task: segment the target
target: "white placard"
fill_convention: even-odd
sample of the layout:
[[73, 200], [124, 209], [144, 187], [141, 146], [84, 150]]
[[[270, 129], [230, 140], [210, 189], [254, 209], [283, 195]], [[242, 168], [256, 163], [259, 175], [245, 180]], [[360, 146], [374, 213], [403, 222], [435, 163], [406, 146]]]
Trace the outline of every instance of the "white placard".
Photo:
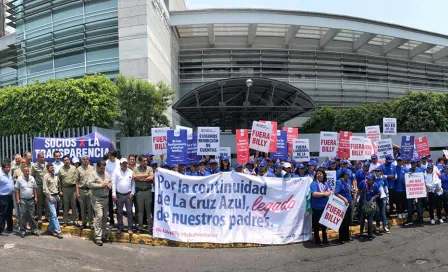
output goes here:
[[338, 133], [336, 132], [331, 132], [321, 131], [320, 134], [320, 148], [319, 155], [322, 157], [332, 157], [336, 156], [338, 143]]
[[366, 126], [365, 129], [366, 138], [368, 138], [370, 139], [374, 142], [381, 139], [381, 136], [380, 129], [379, 125], [375, 125], [377, 126]]
[[193, 138], [193, 130], [192, 128], [179, 125], [176, 125], [176, 129], [175, 129], [176, 131], [183, 130], [187, 130], [187, 139], [190, 140]]
[[424, 174], [421, 172], [417, 173], [413, 173], [405, 174], [406, 193], [407, 199], [422, 198], [426, 198], [427, 196], [426, 186], [424, 178]]
[[323, 213], [319, 221], [319, 223], [337, 232], [338, 232], [346, 212], [348, 206], [346, 206], [343, 200], [333, 194], [329, 197], [329, 199], [326, 205]]
[[214, 155], [218, 154], [220, 146], [220, 128], [218, 127], [198, 127], [197, 144], [198, 142], [197, 149], [197, 155]]
[[397, 133], [397, 122], [396, 118], [383, 118], [383, 135], [396, 135]]
[[325, 171], [325, 172], [327, 176], [327, 180], [328, 184], [330, 187], [330, 189], [334, 191], [337, 179], [336, 176], [337, 171], [331, 170], [330, 170]]
[[156, 155], [160, 155], [168, 153], [167, 152], [167, 130], [171, 129], [168, 127], [163, 127], [161, 128], [151, 128], [152, 149], [152, 154]]
[[249, 148], [263, 152], [269, 152], [269, 148], [270, 144], [272, 129], [272, 125], [270, 124], [254, 121], [253, 123], [250, 142]]
[[309, 139], [295, 139], [293, 142], [293, 158], [298, 162], [306, 162], [310, 161], [310, 152]]
[[378, 152], [378, 158], [380, 161], [384, 161], [386, 160], [386, 156], [389, 155], [393, 156], [393, 146], [392, 139], [389, 138], [387, 139], [378, 140], [376, 143]]
[[448, 150], [443, 150], [443, 154], [445, 155], [445, 158], [448, 158]]
[[220, 147], [219, 150], [219, 154], [218, 152], [217, 157], [222, 158], [224, 156], [229, 156], [227, 157], [231, 158], [231, 147]]
[[350, 155], [349, 159], [352, 160], [365, 160], [370, 159], [371, 154], [373, 151], [371, 140], [367, 138], [359, 136], [350, 136]]

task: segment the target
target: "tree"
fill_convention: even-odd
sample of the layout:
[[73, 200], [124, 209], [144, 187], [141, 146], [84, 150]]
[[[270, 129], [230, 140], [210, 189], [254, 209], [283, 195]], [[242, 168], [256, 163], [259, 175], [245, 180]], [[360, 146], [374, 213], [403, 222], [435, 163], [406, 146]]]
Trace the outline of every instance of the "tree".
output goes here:
[[129, 136], [129, 137], [150, 135], [151, 129], [154, 127], [169, 126], [169, 121], [165, 113], [168, 108], [171, 104], [172, 97], [175, 91], [161, 82], [154, 84], [144, 80], [132, 78], [128, 79], [122, 75], [114, 79], [119, 91], [119, 118], [118, 118], [120, 130], [123, 136]]
[[10, 86], [6, 87], [0, 91], [0, 135], [19, 134], [23, 133], [52, 132], [65, 129], [86, 126], [96, 126], [108, 128], [112, 126], [114, 121], [118, 115], [117, 89], [113, 82], [105, 76], [99, 75], [92, 75], [77, 79], [65, 79], [63, 80], [51, 79], [43, 83], [36, 81], [34, 83], [24, 86]]
[[309, 133], [318, 133], [321, 131], [333, 131], [337, 110], [334, 108], [327, 106], [324, 107], [319, 109], [314, 112], [309, 120], [304, 123], [302, 130], [302, 132]]

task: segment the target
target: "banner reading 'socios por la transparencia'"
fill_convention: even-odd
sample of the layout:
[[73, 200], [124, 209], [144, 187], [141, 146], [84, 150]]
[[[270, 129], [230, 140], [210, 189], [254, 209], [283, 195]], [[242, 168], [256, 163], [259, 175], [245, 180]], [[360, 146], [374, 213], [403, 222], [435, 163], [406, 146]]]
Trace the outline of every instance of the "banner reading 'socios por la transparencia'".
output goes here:
[[157, 174], [156, 199], [154, 221], [154, 236], [176, 241], [189, 242], [236, 243], [283, 244], [304, 241], [311, 239], [311, 215], [306, 212], [306, 193], [311, 182], [311, 178], [293, 178], [287, 181], [277, 178], [268, 178], [252, 176], [233, 172], [225, 172], [205, 177], [185, 176], [178, 173], [163, 169], [158, 169]]

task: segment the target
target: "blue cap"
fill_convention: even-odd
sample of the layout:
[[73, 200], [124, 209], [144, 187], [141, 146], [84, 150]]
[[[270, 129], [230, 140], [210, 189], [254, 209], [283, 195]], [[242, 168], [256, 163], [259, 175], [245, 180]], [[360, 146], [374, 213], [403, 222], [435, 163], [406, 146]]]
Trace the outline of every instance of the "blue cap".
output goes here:
[[287, 162], [292, 163], [296, 163], [295, 159], [291, 158], [290, 157], [287, 161]]
[[296, 169], [305, 169], [306, 168], [302, 163], [298, 163], [300, 164], [297, 164]]
[[218, 162], [214, 159], [212, 159], [208, 162], [211, 164], [218, 164]]
[[417, 158], [413, 158], [409, 161], [412, 163], [417, 163], [418, 161], [418, 159]]
[[242, 164], [238, 164], [234, 167], [237, 168], [242, 167]]
[[399, 156], [395, 159], [398, 161], [402, 161], [403, 160], [401, 156]]
[[375, 180], [375, 175], [371, 173], [367, 175], [366, 176], [366, 180]]
[[282, 165], [279, 163], [275, 163], [274, 166], [274, 168], [282, 168]]
[[229, 161], [229, 156], [222, 156], [221, 160], [224, 161], [226, 160]]
[[383, 171], [382, 167], [380, 166], [376, 168], [375, 171]]
[[329, 168], [330, 164], [329, 162], [326, 162], [322, 164], [321, 167], [325, 168]]
[[171, 163], [170, 168], [172, 168], [172, 169], [176, 167], [176, 164], [172, 164]]
[[151, 165], [152, 166], [158, 167], [158, 163], [156, 162], [152, 162]]
[[422, 161], [421, 160], [421, 157], [417, 157], [416, 160], [418, 162]]
[[317, 166], [317, 163], [315, 161], [311, 161], [306, 165], [311, 166]]
[[342, 160], [341, 164], [348, 164], [349, 163], [348, 160]]
[[378, 156], [376, 154], [372, 154], [371, 157], [371, 159], [378, 159]]
[[337, 161], [342, 159], [338, 157], [335, 157], [336, 162]]
[[335, 164], [336, 162], [336, 161], [332, 159], [332, 160], [329, 161], [329, 164]]
[[162, 163], [162, 167], [165, 168], [166, 167], [170, 167], [170, 166], [167, 162], [163, 162], [165, 163]]
[[259, 166], [262, 167], [266, 167], [267, 165], [268, 164], [264, 161], [262, 161]]
[[155, 156], [151, 153], [150, 152], [146, 153], [147, 158], [148, 157], [150, 157]]
[[273, 160], [269, 157], [265, 159], [267, 160], [265, 161], [271, 161]]
[[362, 166], [365, 167], [369, 168], [370, 167], [370, 163], [369, 162], [365, 162], [365, 164], [364, 162]]
[[316, 157], [311, 158], [311, 161], [315, 161], [317, 164], [319, 161], [320, 160]]
[[258, 161], [262, 161], [264, 159], [262, 157], [258, 157], [257, 160]]
[[352, 171], [347, 169], [343, 169], [341, 172], [341, 174], [346, 174], [350, 176], [352, 173]]
[[428, 163], [427, 168], [429, 168], [433, 169], [434, 167], [434, 165], [433, 164], [429, 164]]
[[246, 165], [254, 165], [254, 162], [251, 160], [247, 162]]
[[432, 161], [434, 160], [430, 157], [429, 156], [428, 161]]
[[389, 154], [388, 156], [387, 154], [385, 158], [387, 162], [393, 162], [393, 158], [392, 155]]

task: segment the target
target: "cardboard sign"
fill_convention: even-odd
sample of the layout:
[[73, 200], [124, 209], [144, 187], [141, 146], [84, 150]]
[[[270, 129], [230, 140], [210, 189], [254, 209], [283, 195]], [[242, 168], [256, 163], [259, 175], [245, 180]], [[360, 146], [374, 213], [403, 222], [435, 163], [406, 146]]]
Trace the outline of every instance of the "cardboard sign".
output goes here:
[[424, 178], [424, 174], [420, 172], [421, 173], [413, 173], [405, 174], [405, 182], [407, 199], [421, 198], [425, 198], [427, 197], [426, 186]]
[[288, 153], [291, 154], [293, 153], [293, 141], [299, 137], [299, 133], [298, 128], [287, 127], [283, 127], [282, 130], [287, 132], [288, 149]]
[[371, 140], [367, 138], [359, 136], [351, 136], [350, 139], [350, 154], [349, 159], [352, 160], [365, 160], [370, 159], [371, 154], [373, 154], [373, 148], [371, 142]]
[[329, 199], [326, 205], [323, 213], [319, 221], [319, 223], [337, 232], [338, 232], [344, 217], [347, 210], [348, 206], [346, 206], [343, 200], [333, 194], [329, 197]]
[[443, 150], [443, 155], [444, 153], [445, 158], [448, 158], [448, 150]]
[[337, 155], [340, 158], [349, 158], [350, 156], [350, 137], [352, 136], [352, 132], [344, 131], [340, 131], [339, 136], [339, 141]]
[[197, 132], [193, 132], [192, 137], [192, 138], [187, 140], [187, 159], [189, 163], [192, 163], [200, 161], [202, 158], [202, 156], [197, 154], [198, 140], [197, 141], [198, 136]]
[[374, 142], [381, 139], [380, 129], [379, 125], [375, 125], [377, 126], [366, 126], [365, 129], [366, 138], [368, 138], [372, 140]]
[[387, 139], [378, 140], [376, 143], [378, 151], [378, 159], [382, 161], [385, 161], [387, 155], [389, 155], [393, 156], [393, 146], [392, 139], [389, 138]]
[[430, 156], [430, 150], [428, 142], [426, 136], [422, 136], [424, 137], [415, 138], [415, 146], [419, 157], [426, 156], [426, 155]]
[[254, 121], [253, 123], [249, 148], [263, 152], [269, 152], [272, 130], [272, 125], [268, 124], [264, 124], [260, 122]]
[[383, 135], [396, 135], [397, 133], [397, 122], [396, 118], [383, 118]]
[[188, 134], [186, 130], [180, 129], [182, 130], [167, 130], [167, 162], [170, 164], [187, 164], [187, 157], [188, 153], [187, 142], [187, 134]]
[[271, 124], [272, 126], [271, 140], [269, 148], [269, 152], [276, 152], [277, 150], [277, 129], [278, 125], [276, 121], [268, 121], [260, 120], [261, 123]]
[[243, 164], [247, 163], [249, 160], [249, 149], [248, 130], [246, 129], [237, 129], [236, 132], [236, 143], [237, 161], [238, 163]]
[[151, 128], [152, 148], [152, 154], [157, 155], [161, 155], [166, 153], [167, 151], [167, 130], [171, 129], [168, 127], [163, 127], [161, 128]]
[[405, 160], [409, 160], [413, 158], [414, 154], [414, 136], [402, 136], [401, 145], [401, 151], [400, 149], [402, 159]]
[[333, 190], [335, 189], [336, 181], [337, 181], [336, 174], [337, 171], [332, 170], [328, 170], [324, 172], [327, 174], [327, 182], [330, 187], [331, 190]]
[[231, 158], [231, 147], [220, 147], [219, 150], [219, 152], [217, 156], [221, 159], [222, 157], [226, 156], [230, 158]]
[[293, 158], [298, 162], [306, 162], [310, 161], [310, 156], [309, 139], [295, 139], [293, 143]]
[[282, 130], [277, 130], [277, 149], [275, 153], [272, 153], [271, 157], [275, 160], [279, 159], [279, 160], [283, 161], [287, 159], [288, 157], [288, 147], [287, 136], [287, 132]]
[[320, 148], [319, 155], [322, 157], [331, 157], [336, 156], [337, 150], [337, 140], [338, 136], [337, 132], [331, 132], [321, 131], [320, 134]]
[[215, 155], [219, 152], [220, 144], [220, 128], [218, 127], [198, 127], [198, 145], [197, 154], [200, 155]]

